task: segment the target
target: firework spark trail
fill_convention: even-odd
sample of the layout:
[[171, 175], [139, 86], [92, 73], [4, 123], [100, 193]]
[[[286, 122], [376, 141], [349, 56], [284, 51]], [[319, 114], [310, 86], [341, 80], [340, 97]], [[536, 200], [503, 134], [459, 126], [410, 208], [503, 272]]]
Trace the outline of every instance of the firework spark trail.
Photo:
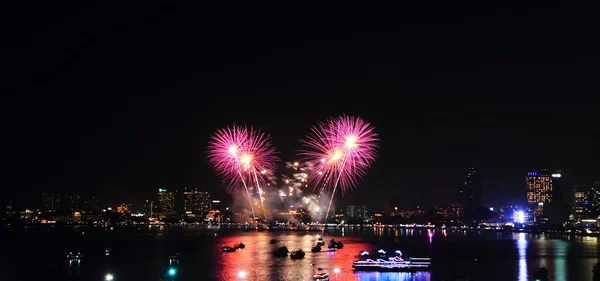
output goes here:
[[334, 185], [332, 193], [328, 206], [325, 218], [325, 222], [327, 220], [333, 200], [336, 190], [342, 174], [344, 170], [343, 170], [346, 163], [347, 157], [345, 157], [341, 168], [342, 172], [338, 175], [338, 177], [335, 182]]
[[[229, 188], [229, 192], [233, 194], [236, 193], [241, 182], [245, 189], [248, 196], [253, 215], [256, 218], [254, 211], [247, 183], [255, 181], [260, 194], [260, 181], [265, 182], [265, 178], [272, 174], [276, 167], [279, 160], [275, 155], [276, 151], [271, 145], [270, 136], [255, 130], [251, 127], [240, 126], [232, 125], [234, 126], [218, 130], [209, 143], [208, 148], [208, 160], [217, 174]], [[258, 176], [257, 171], [261, 171], [261, 177]], [[261, 203], [263, 198], [261, 193]]]
[[[333, 176], [336, 180], [333, 184], [333, 191], [328, 210], [329, 211], [333, 197], [338, 188], [341, 189], [342, 194], [356, 186], [359, 180], [365, 176], [367, 170], [374, 161], [376, 157], [377, 142], [378, 140], [373, 127], [362, 119], [357, 117], [345, 116], [340, 116], [319, 124], [313, 127], [303, 142], [308, 149], [300, 153], [311, 163], [317, 163], [319, 168], [316, 173], [312, 173], [309, 179], [316, 184], [315, 188], [322, 182], [321, 192], [332, 183], [328, 180]], [[326, 171], [324, 175], [322, 171]]]
[[263, 192], [261, 188], [260, 187], [259, 180], [257, 176], [255, 169], [254, 172], [253, 170], [255, 180], [257, 185], [257, 188], [259, 192], [260, 201], [262, 206], [264, 218], [265, 218], [265, 221], [268, 221], [267, 218], [266, 210], [264, 206], [264, 201]]
[[251, 209], [252, 214], [253, 216], [253, 220], [256, 217], [255, 214], [252, 202], [251, 201], [251, 197], [248, 188], [244, 179], [244, 178], [241, 173], [241, 169], [237, 171], [240, 177], [241, 181], [242, 182], [244, 187], [247, 194]]

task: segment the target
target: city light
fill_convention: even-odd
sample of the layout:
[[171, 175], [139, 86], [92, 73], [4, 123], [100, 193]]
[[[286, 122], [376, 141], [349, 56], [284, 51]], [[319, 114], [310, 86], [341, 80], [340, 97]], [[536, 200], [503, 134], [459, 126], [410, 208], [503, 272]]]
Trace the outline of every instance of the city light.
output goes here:
[[552, 174], [552, 177], [555, 178], [560, 178], [561, 176], [561, 174], [557, 173], [556, 174]]
[[521, 224], [525, 222], [525, 215], [523, 211], [515, 211], [514, 214], [514, 221]]
[[114, 280], [114, 276], [111, 274], [106, 274], [105, 279], [106, 281], [110, 281]]
[[170, 268], [168, 272], [169, 276], [173, 277], [174, 276], [175, 276], [177, 271], [176, 270], [175, 268]]

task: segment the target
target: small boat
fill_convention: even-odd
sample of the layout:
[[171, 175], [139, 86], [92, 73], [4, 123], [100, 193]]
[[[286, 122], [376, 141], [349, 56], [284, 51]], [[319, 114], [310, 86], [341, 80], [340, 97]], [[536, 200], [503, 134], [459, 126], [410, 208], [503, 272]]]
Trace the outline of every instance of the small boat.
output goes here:
[[82, 258], [83, 256], [84, 255], [80, 253], [82, 252], [72, 253], [74, 252], [69, 252], [69, 254], [67, 254], [67, 259], [72, 260], [78, 260]]
[[277, 240], [273, 239], [271, 239], [269, 243], [272, 244], [276, 244], [277, 242]]
[[290, 254], [291, 259], [301, 259], [305, 257], [305, 253], [300, 249], [297, 251], [295, 251]]
[[317, 244], [315, 247], [311, 248], [311, 252], [321, 252], [321, 247]]
[[282, 246], [274, 250], [273, 254], [277, 257], [286, 257], [289, 252], [286, 246]]
[[332, 239], [329, 245], [328, 244], [328, 248], [333, 248], [340, 249], [344, 247], [344, 244], [340, 241], [341, 242], [336, 242], [336, 241]]
[[353, 268], [357, 271], [382, 271], [403, 272], [426, 271], [431, 267], [431, 258], [414, 258], [402, 259], [402, 251], [396, 250], [392, 255], [388, 255], [384, 249], [378, 250], [379, 258], [375, 260], [371, 259], [369, 253], [365, 251], [361, 251], [358, 256], [358, 260], [352, 263]]
[[234, 247], [236, 248], [243, 249], [245, 248], [245, 244], [244, 244], [240, 242], [239, 244], [235, 244]]
[[329, 281], [329, 274], [325, 272], [320, 272], [324, 269], [321, 268], [318, 268], [318, 272], [314, 272], [314, 268], [313, 271], [313, 280], [317, 281]]
[[317, 243], [318, 247], [319, 246], [325, 245], [325, 244], [322, 237], [319, 237]]
[[237, 249], [238, 248], [226, 246], [223, 246], [222, 249], [223, 252], [235, 252]]

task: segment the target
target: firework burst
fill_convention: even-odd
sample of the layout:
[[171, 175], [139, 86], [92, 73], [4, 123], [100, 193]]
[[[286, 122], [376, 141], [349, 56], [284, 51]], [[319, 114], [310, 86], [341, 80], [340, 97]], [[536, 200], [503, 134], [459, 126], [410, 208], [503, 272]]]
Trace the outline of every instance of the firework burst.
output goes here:
[[322, 192], [326, 189], [332, 188], [332, 195], [326, 217], [327, 217], [335, 193], [338, 188], [344, 193], [356, 187], [358, 181], [365, 176], [367, 170], [375, 160], [377, 156], [378, 139], [373, 127], [361, 118], [349, 116], [339, 116], [314, 126], [303, 142], [306, 148], [301, 153], [305, 158], [307, 162], [316, 166], [309, 176], [309, 180], [315, 188]]
[[249, 199], [251, 208], [254, 216], [254, 212], [248, 187], [249, 184], [255, 184], [255, 187], [260, 197], [261, 204], [266, 218], [266, 211], [264, 208], [264, 192], [261, 187], [266, 186], [266, 179], [272, 176], [277, 166], [278, 158], [276, 155], [276, 151], [271, 145], [270, 136], [250, 127], [232, 125], [234, 126], [219, 129], [211, 139], [208, 145], [208, 160], [215, 171], [232, 194], [236, 193], [241, 186], [244, 187]]

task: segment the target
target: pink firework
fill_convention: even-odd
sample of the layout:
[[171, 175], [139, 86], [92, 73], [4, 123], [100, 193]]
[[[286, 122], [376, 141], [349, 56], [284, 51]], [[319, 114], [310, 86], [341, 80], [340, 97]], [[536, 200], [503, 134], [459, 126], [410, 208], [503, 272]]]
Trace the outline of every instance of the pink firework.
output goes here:
[[235, 193], [241, 185], [245, 185], [255, 184], [257, 189], [264, 184], [267, 177], [273, 174], [279, 160], [276, 155], [276, 151], [271, 145], [270, 136], [250, 127], [232, 125], [234, 126], [219, 129], [208, 144], [208, 159], [213, 168], [218, 175], [229, 188], [231, 193]]
[[306, 160], [316, 166], [309, 176], [309, 181], [318, 189], [333, 188], [333, 193], [338, 186], [343, 193], [355, 187], [358, 181], [366, 175], [367, 170], [375, 160], [377, 156], [378, 139], [373, 127], [360, 117], [344, 116], [339, 116], [313, 127], [303, 142], [307, 148], [302, 153]]

